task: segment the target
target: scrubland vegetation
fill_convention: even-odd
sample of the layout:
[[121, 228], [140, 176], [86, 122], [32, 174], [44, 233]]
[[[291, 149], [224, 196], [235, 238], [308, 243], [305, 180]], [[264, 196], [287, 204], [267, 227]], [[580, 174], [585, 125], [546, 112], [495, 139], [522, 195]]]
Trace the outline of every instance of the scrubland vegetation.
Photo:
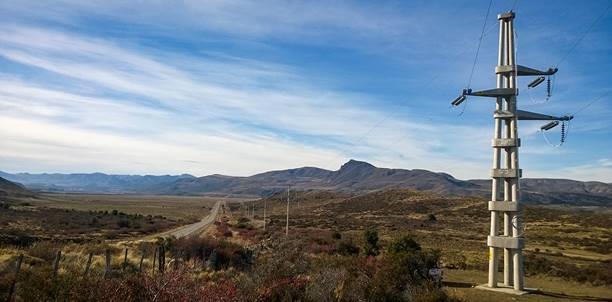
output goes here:
[[[427, 277], [427, 269], [439, 261], [438, 251], [424, 250], [409, 237], [401, 237], [389, 247], [383, 247], [372, 241], [361, 246], [341, 238], [330, 232], [321, 232], [310, 238], [303, 237], [286, 240], [268, 240], [266, 244], [250, 249], [224, 239], [193, 238], [162, 241], [173, 260], [163, 274], [155, 270], [148, 261], [141, 272], [135, 263], [124, 265], [116, 261], [114, 275], [104, 276], [101, 264], [97, 264], [89, 275], [83, 276], [83, 262], [78, 259], [66, 259], [60, 274], [54, 279], [50, 264], [59, 246], [37, 243], [26, 250], [25, 270], [19, 275], [17, 295], [21, 300], [128, 301], [154, 300], [159, 301], [357, 301], [451, 301], [444, 291], [436, 287]], [[5, 293], [10, 283], [9, 265], [1, 268], [4, 277], [0, 281], [0, 290]], [[365, 251], [375, 246], [377, 255], [367, 255]], [[115, 250], [115, 256], [121, 260], [121, 250]], [[351, 246], [350, 252], [346, 253], [345, 245]], [[104, 246], [90, 246], [93, 251]], [[146, 243], [137, 249], [148, 249]]]
[[0, 243], [26, 246], [37, 241], [51, 240], [69, 242], [84, 242], [94, 240], [106, 240], [132, 237], [136, 235], [153, 234], [186, 223], [186, 221], [168, 218], [161, 215], [126, 214], [117, 210], [91, 211], [79, 211], [72, 209], [63, 209], [40, 207], [27, 203], [3, 204], [0, 214]]
[[[49, 300], [100, 301], [448, 301], [495, 298], [467, 290], [473, 285], [484, 282], [486, 267], [484, 236], [488, 230], [488, 212], [484, 201], [470, 198], [442, 198], [433, 194], [403, 190], [391, 190], [358, 196], [326, 192], [299, 192], [291, 203], [289, 236], [285, 236], [286, 198], [281, 193], [253, 203], [228, 203], [219, 220], [197, 237], [131, 241], [87, 240], [67, 240], [79, 230], [99, 232], [104, 229], [124, 230], [122, 238], [141, 238], [147, 231], [137, 231], [136, 223], [147, 222], [148, 216], [116, 212], [76, 211], [61, 209], [46, 209], [80, 217], [101, 216], [98, 227], [89, 226], [85, 217], [66, 227], [61, 237], [17, 243], [5, 242], [0, 252], [0, 294], [5, 296], [12, 281], [15, 261], [21, 252], [25, 255], [16, 290], [17, 301]], [[590, 299], [602, 299], [611, 294], [607, 289], [612, 282], [610, 255], [610, 213], [526, 207], [528, 249], [525, 258], [527, 280], [553, 280], [545, 286], [559, 286], [548, 290], [565, 291], [562, 284], [572, 284], [572, 290]], [[450, 277], [446, 285], [439, 289], [426, 272], [433, 266], [443, 267]], [[168, 261], [163, 274], [153, 263], [155, 246], [165, 246]], [[105, 274], [103, 254], [107, 248], [113, 253], [112, 274]], [[52, 264], [59, 249], [64, 252], [58, 276], [53, 277]], [[83, 273], [89, 252], [96, 254], [88, 276]], [[16, 210], [23, 211], [28, 205], [12, 204], [7, 210]], [[266, 230], [263, 229], [263, 208], [265, 202], [267, 213]], [[531, 295], [529, 299], [554, 301], [545, 296]], [[168, 221], [178, 224], [178, 220], [158, 216], [159, 222]], [[132, 220], [129, 225], [120, 226], [121, 217]], [[125, 247], [129, 248], [127, 263], [123, 263]], [[246, 207], [256, 207], [253, 216]], [[552, 232], [554, 240], [544, 235]]]

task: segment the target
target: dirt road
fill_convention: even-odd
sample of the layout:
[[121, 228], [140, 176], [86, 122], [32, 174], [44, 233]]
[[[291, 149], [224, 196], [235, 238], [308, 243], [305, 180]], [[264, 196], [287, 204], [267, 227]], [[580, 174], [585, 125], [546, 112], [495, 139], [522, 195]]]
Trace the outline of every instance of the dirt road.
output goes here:
[[182, 226], [172, 230], [156, 235], [156, 237], [168, 237], [173, 236], [177, 238], [180, 238], [198, 234], [200, 232], [206, 227], [214, 222], [222, 205], [224, 205], [226, 201], [217, 201], [207, 216], [203, 217], [201, 221], [191, 224]]

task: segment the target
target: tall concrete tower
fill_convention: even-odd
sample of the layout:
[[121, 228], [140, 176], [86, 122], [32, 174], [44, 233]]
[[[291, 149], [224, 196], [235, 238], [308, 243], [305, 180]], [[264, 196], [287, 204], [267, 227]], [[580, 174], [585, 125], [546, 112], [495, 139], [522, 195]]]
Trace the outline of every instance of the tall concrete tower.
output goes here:
[[[489, 259], [489, 270], [488, 283], [480, 288], [495, 289], [520, 294], [525, 293], [524, 282], [523, 248], [525, 244], [522, 228], [523, 223], [521, 216], [519, 182], [521, 175], [518, 152], [520, 145], [520, 140], [518, 136], [518, 120], [541, 120], [564, 121], [571, 120], [571, 116], [558, 117], [517, 110], [517, 98], [518, 94], [517, 81], [517, 76], [542, 76], [556, 74], [557, 68], [551, 68], [546, 71], [541, 71], [522, 66], [516, 63], [514, 40], [514, 25], [515, 13], [511, 11], [498, 15], [499, 25], [499, 38], [498, 63], [495, 68], [496, 80], [496, 89], [472, 92], [470, 88], [464, 89], [463, 94], [453, 101], [452, 105], [456, 106], [463, 102], [467, 96], [491, 97], [495, 99], [494, 128], [492, 143], [493, 151], [493, 165], [490, 176], [492, 180], [491, 200], [488, 204], [491, 220], [490, 232], [487, 240]], [[503, 255], [503, 283], [498, 283], [498, 275], [500, 255]]]

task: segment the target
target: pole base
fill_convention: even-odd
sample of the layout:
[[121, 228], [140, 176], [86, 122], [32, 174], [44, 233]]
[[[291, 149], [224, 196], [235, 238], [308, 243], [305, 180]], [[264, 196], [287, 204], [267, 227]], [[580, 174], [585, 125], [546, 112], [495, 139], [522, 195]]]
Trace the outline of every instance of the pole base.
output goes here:
[[498, 287], [492, 288], [494, 287], [489, 287], [488, 284], [477, 285], [475, 288], [478, 289], [491, 291], [509, 294], [518, 295], [523, 295], [531, 293], [536, 292], [539, 290], [535, 288], [525, 288], [521, 291], [518, 291], [514, 289], [514, 288], [510, 286], [506, 286], [502, 283], [498, 283]]

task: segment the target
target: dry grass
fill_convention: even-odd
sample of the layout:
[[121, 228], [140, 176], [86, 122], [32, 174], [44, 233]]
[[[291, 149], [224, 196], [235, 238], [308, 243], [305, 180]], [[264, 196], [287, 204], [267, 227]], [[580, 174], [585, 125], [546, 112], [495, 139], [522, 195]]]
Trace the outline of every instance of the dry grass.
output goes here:
[[461, 299], [465, 301], [495, 301], [499, 302], [512, 301], [608, 301], [612, 294], [612, 288], [600, 286], [595, 286], [558, 279], [538, 276], [526, 277], [525, 282], [528, 287], [539, 289], [541, 292], [522, 296], [518, 296], [493, 292], [472, 288], [473, 285], [482, 284], [486, 282], [487, 278], [487, 273], [482, 271], [468, 270], [445, 270], [445, 278], [447, 286], [447, 291], [450, 295]]
[[[340, 231], [344, 235], [354, 236], [370, 228], [378, 229], [383, 243], [403, 233], [409, 233], [427, 248], [439, 249], [442, 253], [442, 265], [449, 269], [456, 268], [485, 272], [488, 266], [485, 240], [489, 230], [489, 214], [485, 200], [469, 198], [445, 198], [428, 193], [399, 190], [391, 190], [354, 197], [331, 194], [327, 196], [316, 192], [300, 192], [297, 197], [301, 202], [299, 208], [295, 201], [291, 205], [290, 234], [308, 234], [307, 230], [314, 228]], [[608, 261], [612, 261], [612, 229], [612, 213], [608, 211], [596, 211], [573, 208], [552, 208], [537, 206], [526, 206], [525, 218], [528, 223], [525, 235], [527, 240], [526, 254], [565, 264], [555, 274], [566, 274], [567, 268], [574, 267], [581, 271], [563, 277], [572, 280], [587, 273], [585, 269], [595, 267], [601, 272], [606, 269]], [[284, 230], [286, 203], [283, 196], [274, 196], [267, 200], [269, 221], [268, 230], [275, 236], [282, 236]], [[564, 284], [558, 287], [571, 286], [577, 290], [602, 288], [581, 283], [560, 280], [553, 275], [545, 276], [543, 272], [536, 272], [541, 280], [555, 279], [551, 284]], [[429, 221], [429, 214], [435, 215], [436, 221]], [[263, 204], [260, 200], [255, 208], [259, 210]], [[596, 283], [609, 282], [600, 278]]]
[[189, 220], [198, 219], [208, 214], [214, 203], [220, 198], [183, 196], [159, 196], [137, 195], [126, 195], [98, 194], [94, 195], [86, 194], [43, 194], [35, 204], [43, 206], [66, 209], [73, 209], [85, 211], [111, 211], [115, 209], [122, 212], [130, 214], [154, 215], [161, 215], [169, 218]]

